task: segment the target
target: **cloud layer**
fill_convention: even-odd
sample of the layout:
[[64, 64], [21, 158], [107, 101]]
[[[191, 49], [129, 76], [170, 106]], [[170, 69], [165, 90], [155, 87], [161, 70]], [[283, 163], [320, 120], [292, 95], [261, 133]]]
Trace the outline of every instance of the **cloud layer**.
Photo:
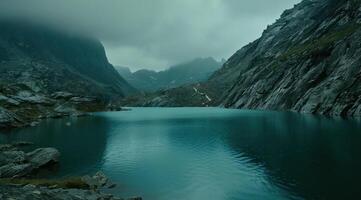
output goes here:
[[108, 56], [111, 62], [116, 65], [130, 66], [133, 70], [140, 68], [150, 68], [158, 70], [170, 65], [192, 59], [196, 57], [205, 57], [212, 56], [218, 59], [227, 58], [244, 45], [259, 37], [266, 26], [274, 22], [280, 15], [284, 9], [290, 8], [301, 0], [61, 0], [0, 0], [0, 17], [21, 17], [84, 33], [98, 38], [105, 44]]

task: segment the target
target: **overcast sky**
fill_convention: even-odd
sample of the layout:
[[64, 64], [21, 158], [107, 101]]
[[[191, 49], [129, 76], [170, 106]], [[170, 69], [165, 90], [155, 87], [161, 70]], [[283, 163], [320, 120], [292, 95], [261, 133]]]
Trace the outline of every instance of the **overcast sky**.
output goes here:
[[301, 0], [0, 0], [0, 17], [20, 17], [53, 24], [89, 34], [101, 40], [105, 46], [109, 60], [114, 65], [128, 66], [133, 70], [144, 68], [159, 70], [171, 65], [198, 57], [207, 57], [211, 56], [217, 59], [228, 58], [244, 45], [259, 37], [267, 25], [273, 23], [285, 9], [290, 8]]

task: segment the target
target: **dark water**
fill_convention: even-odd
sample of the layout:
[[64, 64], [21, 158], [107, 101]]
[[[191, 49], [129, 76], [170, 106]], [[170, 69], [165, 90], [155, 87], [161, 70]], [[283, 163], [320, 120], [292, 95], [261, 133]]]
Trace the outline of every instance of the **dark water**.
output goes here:
[[[18, 130], [12, 135], [0, 135], [0, 143], [6, 143], [18, 140], [34, 141], [39, 146], [54, 146], [62, 152], [60, 171], [55, 176], [60, 177], [93, 173], [99, 170], [103, 171], [115, 182], [120, 183], [113, 192], [126, 196], [141, 195], [146, 200], [168, 200], [172, 199], [193, 200], [212, 199], [216, 200], [265, 199], [361, 199], [361, 123], [356, 120], [340, 120], [289, 113], [226, 110], [214, 108], [177, 108], [171, 109], [149, 108], [137, 108], [127, 112], [100, 113], [90, 117], [76, 119], [51, 120], [43, 122], [39, 127]], [[72, 122], [68, 127], [67, 122]]]

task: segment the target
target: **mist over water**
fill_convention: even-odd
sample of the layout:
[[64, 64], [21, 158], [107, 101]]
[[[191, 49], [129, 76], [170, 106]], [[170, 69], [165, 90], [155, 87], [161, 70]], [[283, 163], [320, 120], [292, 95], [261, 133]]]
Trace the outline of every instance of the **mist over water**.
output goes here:
[[288, 113], [235, 110], [226, 110], [218, 108], [135, 108], [127, 112], [98, 113], [90, 117], [44, 121], [39, 127], [16, 130], [10, 135], [0, 135], [1, 144], [19, 140], [35, 141], [37, 147], [51, 146], [59, 149], [62, 154], [60, 169], [55, 177], [77, 176], [102, 171], [118, 184], [116, 188], [109, 191], [123, 196], [141, 196], [149, 200], [184, 199], [222, 199], [226, 200], [241, 199], [357, 199], [361, 197], [359, 188], [361, 177], [359, 170], [361, 166], [361, 123], [356, 120], [330, 119], [321, 117]]

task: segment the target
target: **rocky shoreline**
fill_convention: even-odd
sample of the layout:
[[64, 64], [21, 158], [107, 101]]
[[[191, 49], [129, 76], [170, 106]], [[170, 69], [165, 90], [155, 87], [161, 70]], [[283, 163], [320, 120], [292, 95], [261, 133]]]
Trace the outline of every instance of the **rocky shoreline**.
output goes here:
[[[34, 177], [38, 177], [37, 175], [43, 170], [48, 170], [59, 163], [60, 152], [56, 149], [52, 148], [39, 148], [29, 152], [25, 152], [21, 150], [23, 146], [31, 145], [32, 143], [22, 142], [11, 144], [0, 144], [0, 199], [17, 200], [39, 199], [44, 200], [50, 199], [61, 200], [120, 200], [124, 198], [116, 197], [110, 194], [104, 194], [99, 190], [103, 188], [114, 188], [117, 184], [112, 183], [103, 173], [99, 172], [92, 176], [87, 175], [79, 178], [73, 178], [62, 180], [32, 179]], [[140, 200], [143, 198], [137, 197], [133, 198], [127, 198], [127, 200]]]
[[77, 117], [84, 116], [91, 112], [104, 111], [108, 110], [115, 111], [120, 111], [121, 107], [109, 103], [105, 100], [103, 100], [98, 97], [77, 95], [66, 91], [60, 91], [49, 94], [41, 92], [37, 92], [25, 85], [19, 84], [15, 84], [11, 85], [0, 85], [0, 130], [29, 126], [36, 126], [41, 120], [49, 118], [58, 118], [68, 116], [73, 116]]

